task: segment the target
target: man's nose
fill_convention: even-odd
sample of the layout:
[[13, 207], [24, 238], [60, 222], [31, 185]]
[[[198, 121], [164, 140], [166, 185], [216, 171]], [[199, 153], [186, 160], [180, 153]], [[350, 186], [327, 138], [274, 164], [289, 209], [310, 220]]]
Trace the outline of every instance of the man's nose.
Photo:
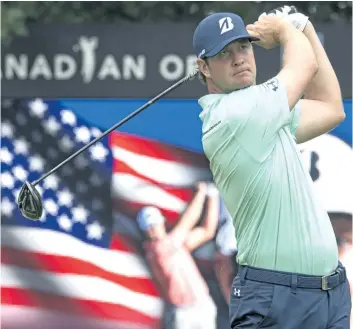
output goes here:
[[238, 54], [233, 53], [232, 56], [233, 56], [232, 65], [234, 66], [238, 66], [243, 64], [244, 62], [244, 60], [242, 56]]

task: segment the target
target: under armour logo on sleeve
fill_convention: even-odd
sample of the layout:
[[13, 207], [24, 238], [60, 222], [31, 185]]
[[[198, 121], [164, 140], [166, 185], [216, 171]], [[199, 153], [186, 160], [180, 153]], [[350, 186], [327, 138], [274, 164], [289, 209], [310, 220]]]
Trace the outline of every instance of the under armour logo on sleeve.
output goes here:
[[240, 297], [240, 289], [234, 288], [233, 295], [234, 293], [234, 296]]
[[278, 87], [278, 83], [277, 79], [273, 79], [271, 80], [266, 83], [273, 91], [277, 91]]

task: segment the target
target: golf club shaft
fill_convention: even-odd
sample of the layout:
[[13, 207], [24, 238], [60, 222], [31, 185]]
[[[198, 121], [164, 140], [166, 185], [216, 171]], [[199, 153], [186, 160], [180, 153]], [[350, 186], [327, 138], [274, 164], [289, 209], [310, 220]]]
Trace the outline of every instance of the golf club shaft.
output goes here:
[[74, 153], [62, 162], [45, 174], [38, 179], [33, 182], [32, 185], [35, 186], [47, 177], [53, 173], [64, 165], [68, 162], [73, 159], [81, 153], [110, 133], [141, 112], [158, 100], [176, 88], [180, 85], [189, 80], [197, 74], [197, 70], [177, 82], [173, 85], [168, 88], [135, 111], [107, 130], [99, 136], [89, 143]]

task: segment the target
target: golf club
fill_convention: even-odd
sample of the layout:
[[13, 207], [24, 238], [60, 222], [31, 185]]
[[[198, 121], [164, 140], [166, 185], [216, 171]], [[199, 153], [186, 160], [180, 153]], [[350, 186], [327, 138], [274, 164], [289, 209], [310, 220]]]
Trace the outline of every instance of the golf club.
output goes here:
[[68, 162], [73, 159], [107, 135], [128, 121], [147, 108], [155, 102], [185, 82], [190, 80], [199, 72], [196, 70], [180, 80], [159, 94], [132, 113], [104, 132], [99, 136], [89, 143], [74, 153], [55, 167], [35, 181], [31, 183], [27, 181], [25, 182], [20, 191], [17, 202], [19, 209], [24, 217], [33, 220], [37, 220], [41, 218], [43, 210], [42, 200], [40, 194], [35, 188], [35, 186], [59, 169]]

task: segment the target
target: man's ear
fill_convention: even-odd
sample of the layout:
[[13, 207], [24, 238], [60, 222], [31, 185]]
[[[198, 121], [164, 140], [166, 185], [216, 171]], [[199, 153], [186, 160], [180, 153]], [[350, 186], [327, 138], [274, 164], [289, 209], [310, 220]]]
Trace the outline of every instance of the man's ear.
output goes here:
[[206, 61], [202, 59], [197, 59], [196, 63], [200, 72], [207, 78], [210, 78], [211, 75], [210, 74], [209, 67]]

